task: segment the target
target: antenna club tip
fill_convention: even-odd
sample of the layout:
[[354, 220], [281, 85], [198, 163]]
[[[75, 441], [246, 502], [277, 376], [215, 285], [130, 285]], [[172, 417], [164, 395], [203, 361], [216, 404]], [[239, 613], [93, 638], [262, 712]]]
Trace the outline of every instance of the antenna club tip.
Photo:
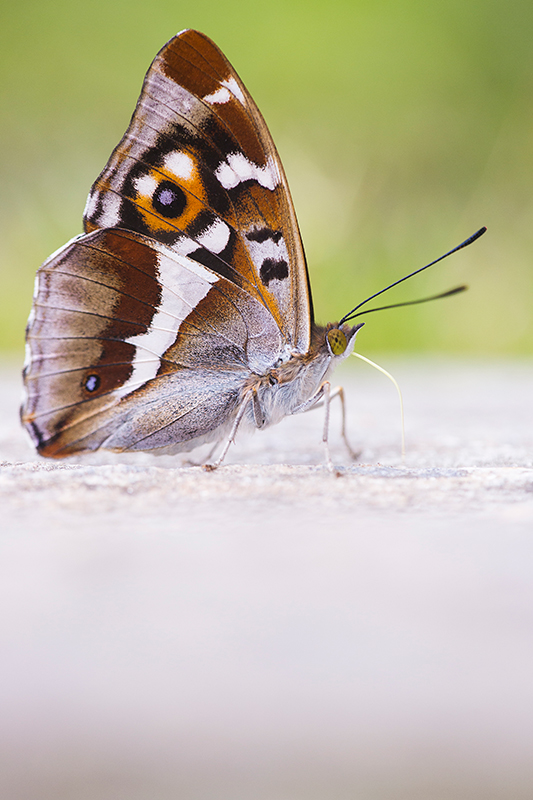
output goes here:
[[460, 245], [451, 252], [454, 252], [463, 248], [471, 244], [483, 235], [487, 231], [487, 227], [485, 225], [469, 237]]

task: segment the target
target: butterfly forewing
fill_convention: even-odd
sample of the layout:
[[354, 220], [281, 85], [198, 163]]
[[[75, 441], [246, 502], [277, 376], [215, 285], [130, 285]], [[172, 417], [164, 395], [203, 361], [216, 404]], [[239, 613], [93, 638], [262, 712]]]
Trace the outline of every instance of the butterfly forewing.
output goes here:
[[281, 162], [260, 112], [224, 55], [208, 37], [188, 29], [171, 40], [159, 53], [147, 73], [139, 101], [128, 130], [90, 192], [84, 221], [87, 232], [101, 228], [120, 227], [143, 234], [202, 264], [238, 286], [268, 309], [281, 333], [283, 341], [296, 351], [304, 352], [309, 348], [311, 313], [305, 257], [288, 188]]

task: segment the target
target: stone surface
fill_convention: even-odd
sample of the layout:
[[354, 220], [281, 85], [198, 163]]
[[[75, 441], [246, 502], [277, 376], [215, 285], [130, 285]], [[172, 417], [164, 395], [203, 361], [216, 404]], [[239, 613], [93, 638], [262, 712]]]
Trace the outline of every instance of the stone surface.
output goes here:
[[533, 362], [382, 361], [402, 385], [406, 414], [407, 458], [401, 459], [398, 403], [391, 384], [362, 364], [345, 371], [351, 439], [362, 450], [361, 461], [350, 465], [338, 434], [338, 408], [333, 414], [330, 443], [341, 477], [335, 478], [321, 465], [321, 411], [301, 415], [236, 444], [225, 467], [211, 474], [169, 457], [93, 455], [63, 463], [46, 462], [33, 454], [17, 422], [20, 383], [15, 368], [6, 364], [0, 375], [0, 495], [1, 501], [0, 576], [0, 796], [11, 799], [164, 800], [172, 798], [231, 800], [395, 800], [406, 798], [530, 798], [533, 794], [533, 581], [533, 432], [531, 424]]

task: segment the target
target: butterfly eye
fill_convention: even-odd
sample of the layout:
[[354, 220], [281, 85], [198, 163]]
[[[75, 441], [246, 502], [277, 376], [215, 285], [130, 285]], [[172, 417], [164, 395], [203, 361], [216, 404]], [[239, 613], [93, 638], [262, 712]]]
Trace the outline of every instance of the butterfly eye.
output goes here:
[[90, 392], [94, 392], [99, 388], [100, 384], [100, 379], [97, 375], [93, 375], [88, 376], [85, 382], [85, 389]]
[[179, 217], [184, 211], [187, 201], [186, 196], [182, 189], [172, 182], [165, 180], [158, 185], [153, 195], [152, 202], [155, 210], [164, 217], [171, 218]]
[[347, 342], [345, 334], [339, 328], [332, 328], [327, 333], [327, 340], [330, 351], [332, 354], [337, 356], [342, 354], [346, 350]]

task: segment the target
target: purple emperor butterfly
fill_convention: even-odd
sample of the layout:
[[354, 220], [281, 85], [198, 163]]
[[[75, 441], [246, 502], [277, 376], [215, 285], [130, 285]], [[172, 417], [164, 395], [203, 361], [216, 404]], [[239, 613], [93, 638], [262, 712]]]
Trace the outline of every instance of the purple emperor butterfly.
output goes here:
[[282, 165], [264, 120], [232, 66], [210, 38], [187, 29], [168, 42], [151, 64], [129, 127], [89, 194], [84, 216], [84, 232], [55, 253], [40, 267], [27, 332], [27, 357], [24, 373], [26, 395], [21, 418], [40, 454], [57, 458], [102, 448], [119, 451], [160, 449], [186, 452], [205, 442], [225, 444], [217, 463], [221, 462], [239, 426], [262, 428], [323, 401], [326, 407], [324, 438], [327, 447], [330, 386], [327, 377], [334, 365], [351, 354], [360, 325], [348, 326], [352, 311], [339, 323], [321, 327], [314, 322], [307, 269], [299, 229]]

